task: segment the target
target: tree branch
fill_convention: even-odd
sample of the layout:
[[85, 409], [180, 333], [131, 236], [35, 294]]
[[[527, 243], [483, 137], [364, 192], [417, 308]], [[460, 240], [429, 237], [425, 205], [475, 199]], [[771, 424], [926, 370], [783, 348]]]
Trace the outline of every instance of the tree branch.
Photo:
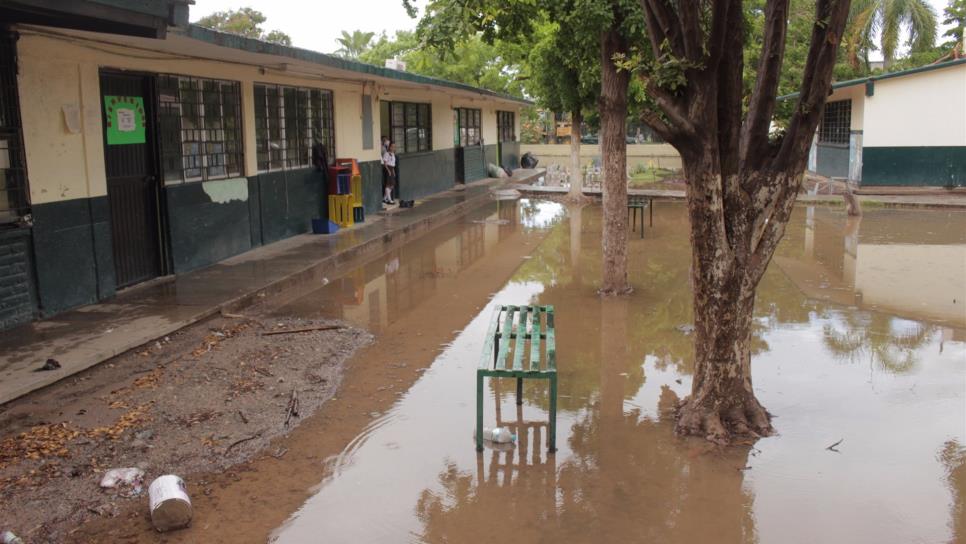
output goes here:
[[794, 169], [790, 170], [786, 167], [786, 171], [800, 171], [804, 164], [813, 133], [816, 129], [826, 99], [831, 90], [830, 83], [838, 45], [844, 29], [849, 9], [849, 2], [845, 0], [818, 0], [816, 4], [816, 20], [813, 29], [809, 53], [806, 61], [803, 80], [799, 98], [791, 121], [780, 150], [774, 159], [774, 164], [794, 165]]
[[671, 48], [671, 54], [680, 59], [687, 58], [685, 39], [682, 32], [681, 22], [674, 11], [667, 5], [666, 0], [641, 0], [641, 5], [643, 9], [655, 58], [659, 58], [663, 55], [662, 46], [663, 42], [667, 41]]
[[775, 105], [786, 41], [789, 6], [789, 0], [769, 0], [765, 10], [765, 31], [756, 84], [751, 96], [747, 115], [740, 139], [740, 162], [752, 169], [765, 163], [768, 153], [768, 145], [769, 129]]

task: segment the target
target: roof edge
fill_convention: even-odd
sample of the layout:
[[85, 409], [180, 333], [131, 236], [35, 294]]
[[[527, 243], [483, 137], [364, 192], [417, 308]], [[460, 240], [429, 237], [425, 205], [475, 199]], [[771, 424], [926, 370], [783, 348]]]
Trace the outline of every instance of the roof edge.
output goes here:
[[515, 102], [525, 105], [534, 105], [534, 102], [526, 99], [464, 84], [423, 75], [380, 67], [311, 50], [267, 42], [234, 34], [214, 30], [192, 23], [183, 29], [183, 36], [215, 45], [253, 53], [265, 54], [308, 62], [313, 64], [379, 77], [454, 89], [477, 94], [482, 96]]
[[[875, 81], [900, 77], [921, 73], [963, 64], [966, 64], [966, 58], [947, 61], [942, 63], [926, 65], [899, 71], [832, 83], [831, 88], [834, 90], [853, 86], [862, 85], [869, 81]], [[795, 98], [799, 96], [800, 92], [797, 92], [777, 97], [777, 100], [785, 100]]]

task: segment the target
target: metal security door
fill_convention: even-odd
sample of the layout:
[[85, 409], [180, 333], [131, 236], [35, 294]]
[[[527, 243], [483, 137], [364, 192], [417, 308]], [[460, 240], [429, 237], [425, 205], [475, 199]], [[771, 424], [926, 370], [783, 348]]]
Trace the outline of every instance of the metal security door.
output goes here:
[[162, 271], [158, 201], [158, 180], [154, 133], [154, 104], [153, 77], [145, 75], [103, 72], [100, 77], [104, 128], [105, 162], [116, 282], [118, 289], [159, 276]]

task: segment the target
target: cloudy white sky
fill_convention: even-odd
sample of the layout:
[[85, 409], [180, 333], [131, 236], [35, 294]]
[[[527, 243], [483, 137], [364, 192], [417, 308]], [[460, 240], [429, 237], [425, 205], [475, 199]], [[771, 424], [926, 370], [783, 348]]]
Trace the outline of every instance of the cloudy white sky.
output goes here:
[[[214, 12], [249, 6], [265, 14], [268, 21], [263, 25], [266, 30], [279, 29], [291, 36], [294, 46], [329, 53], [339, 48], [336, 39], [342, 30], [355, 30], [374, 31], [377, 35], [384, 31], [391, 36], [397, 30], [414, 29], [416, 22], [408, 17], [402, 5], [402, 0], [323, 0], [312, 2], [301, 0], [198, 0], [190, 9], [192, 21]], [[929, 0], [940, 17], [948, 0]], [[426, 0], [416, 0], [417, 5], [425, 4]]]

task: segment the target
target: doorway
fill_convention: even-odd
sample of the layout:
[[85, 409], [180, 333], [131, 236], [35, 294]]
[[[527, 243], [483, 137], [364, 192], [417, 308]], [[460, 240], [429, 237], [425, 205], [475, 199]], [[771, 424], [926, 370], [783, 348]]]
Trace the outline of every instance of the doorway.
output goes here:
[[158, 165], [154, 132], [154, 78], [149, 75], [112, 72], [102, 72], [100, 78], [104, 131], [105, 164], [116, 287], [122, 288], [160, 276], [163, 269], [161, 256]]

